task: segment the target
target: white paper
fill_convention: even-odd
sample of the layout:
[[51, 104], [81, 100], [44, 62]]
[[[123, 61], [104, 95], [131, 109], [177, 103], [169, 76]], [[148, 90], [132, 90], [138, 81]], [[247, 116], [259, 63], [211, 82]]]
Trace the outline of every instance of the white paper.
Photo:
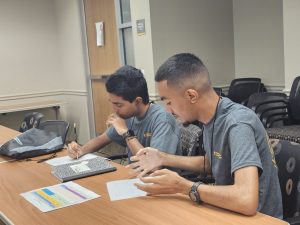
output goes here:
[[78, 164], [74, 165], [72, 165], [70, 166], [72, 170], [76, 173], [79, 173], [89, 171], [92, 169], [87, 166], [88, 162], [86, 161], [84, 161]]
[[101, 196], [97, 194], [71, 181], [72, 182], [68, 182], [38, 189], [24, 193], [20, 194], [22, 196], [28, 201], [39, 209], [43, 212], [46, 212], [81, 203]]
[[143, 191], [138, 189], [134, 184], [135, 183], [144, 183], [139, 179], [130, 179], [126, 180], [119, 180], [115, 181], [107, 182], [107, 187], [111, 201], [133, 198], [137, 197], [146, 196], [147, 193]]
[[49, 163], [47, 164], [54, 166], [66, 164], [70, 163], [77, 162], [85, 160], [94, 158], [98, 157], [97, 155], [93, 154], [87, 154], [77, 159], [72, 159], [72, 158], [68, 156], [60, 157], [45, 161], [47, 162], [45, 163]]

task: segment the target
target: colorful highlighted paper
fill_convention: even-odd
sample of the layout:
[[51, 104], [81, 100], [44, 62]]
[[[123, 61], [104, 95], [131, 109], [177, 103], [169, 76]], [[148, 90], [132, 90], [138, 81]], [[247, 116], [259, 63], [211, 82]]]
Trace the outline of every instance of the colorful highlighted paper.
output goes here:
[[31, 191], [21, 194], [24, 198], [35, 206], [43, 212], [46, 212], [65, 207], [72, 205], [81, 203], [95, 198], [96, 198], [101, 196], [73, 182], [68, 182], [66, 183], [60, 184]]

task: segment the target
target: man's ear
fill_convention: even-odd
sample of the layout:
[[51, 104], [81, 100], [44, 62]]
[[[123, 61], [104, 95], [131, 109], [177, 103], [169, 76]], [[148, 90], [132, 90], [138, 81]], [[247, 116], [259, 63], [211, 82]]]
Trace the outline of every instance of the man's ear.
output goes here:
[[143, 103], [143, 99], [141, 97], [137, 97], [135, 100], [136, 104], [138, 105], [142, 103]]
[[190, 100], [191, 103], [193, 104], [197, 102], [199, 97], [199, 95], [197, 91], [193, 89], [187, 89], [185, 92], [185, 97]]

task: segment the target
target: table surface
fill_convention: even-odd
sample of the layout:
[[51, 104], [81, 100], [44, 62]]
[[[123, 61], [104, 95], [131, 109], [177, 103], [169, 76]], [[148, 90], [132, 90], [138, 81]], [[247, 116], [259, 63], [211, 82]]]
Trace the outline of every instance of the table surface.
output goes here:
[[[117, 171], [81, 179], [74, 181], [80, 185], [102, 196], [96, 199], [79, 204], [45, 213], [41, 212], [34, 206], [20, 196], [21, 193], [48, 186], [60, 183], [50, 172], [50, 166], [45, 163], [36, 163], [36, 161], [15, 161], [0, 163], [0, 212], [14, 224], [35, 225], [39, 224], [48, 225], [69, 225], [77, 225], [87, 224], [91, 225], [108, 224], [112, 225], [127, 224], [173, 224], [203, 224], [207, 225], [214, 224], [221, 224], [225, 225], [229, 224], [240, 225], [250, 224], [257, 225], [278, 225], [287, 223], [278, 219], [259, 213], [251, 217], [225, 210], [205, 204], [198, 205], [190, 201], [187, 196], [179, 195], [150, 196], [117, 201], [110, 201], [106, 185], [108, 181], [124, 179], [128, 179], [128, 172], [126, 168], [118, 164], [112, 163], [117, 167]], [[10, 138], [14, 137], [19, 133], [10, 129], [0, 126], [0, 145]], [[67, 153], [63, 151], [58, 155], [64, 155]], [[2, 161], [7, 159], [0, 156]]]

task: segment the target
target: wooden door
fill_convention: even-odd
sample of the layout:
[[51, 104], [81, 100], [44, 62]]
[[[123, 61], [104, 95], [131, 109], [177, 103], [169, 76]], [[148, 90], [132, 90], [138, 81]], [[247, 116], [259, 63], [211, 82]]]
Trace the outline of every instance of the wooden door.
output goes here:
[[[119, 53], [118, 34], [116, 24], [115, 5], [113, 0], [85, 0], [84, 3], [85, 10], [86, 30], [88, 44], [88, 48], [90, 71], [92, 82], [92, 90], [96, 132], [99, 134], [104, 132], [106, 128], [105, 124], [107, 117], [113, 111], [109, 102], [108, 103], [107, 94], [105, 88], [105, 77], [115, 71], [120, 66]], [[104, 46], [97, 46], [96, 41], [96, 30], [95, 23], [102, 21], [104, 24]]]

